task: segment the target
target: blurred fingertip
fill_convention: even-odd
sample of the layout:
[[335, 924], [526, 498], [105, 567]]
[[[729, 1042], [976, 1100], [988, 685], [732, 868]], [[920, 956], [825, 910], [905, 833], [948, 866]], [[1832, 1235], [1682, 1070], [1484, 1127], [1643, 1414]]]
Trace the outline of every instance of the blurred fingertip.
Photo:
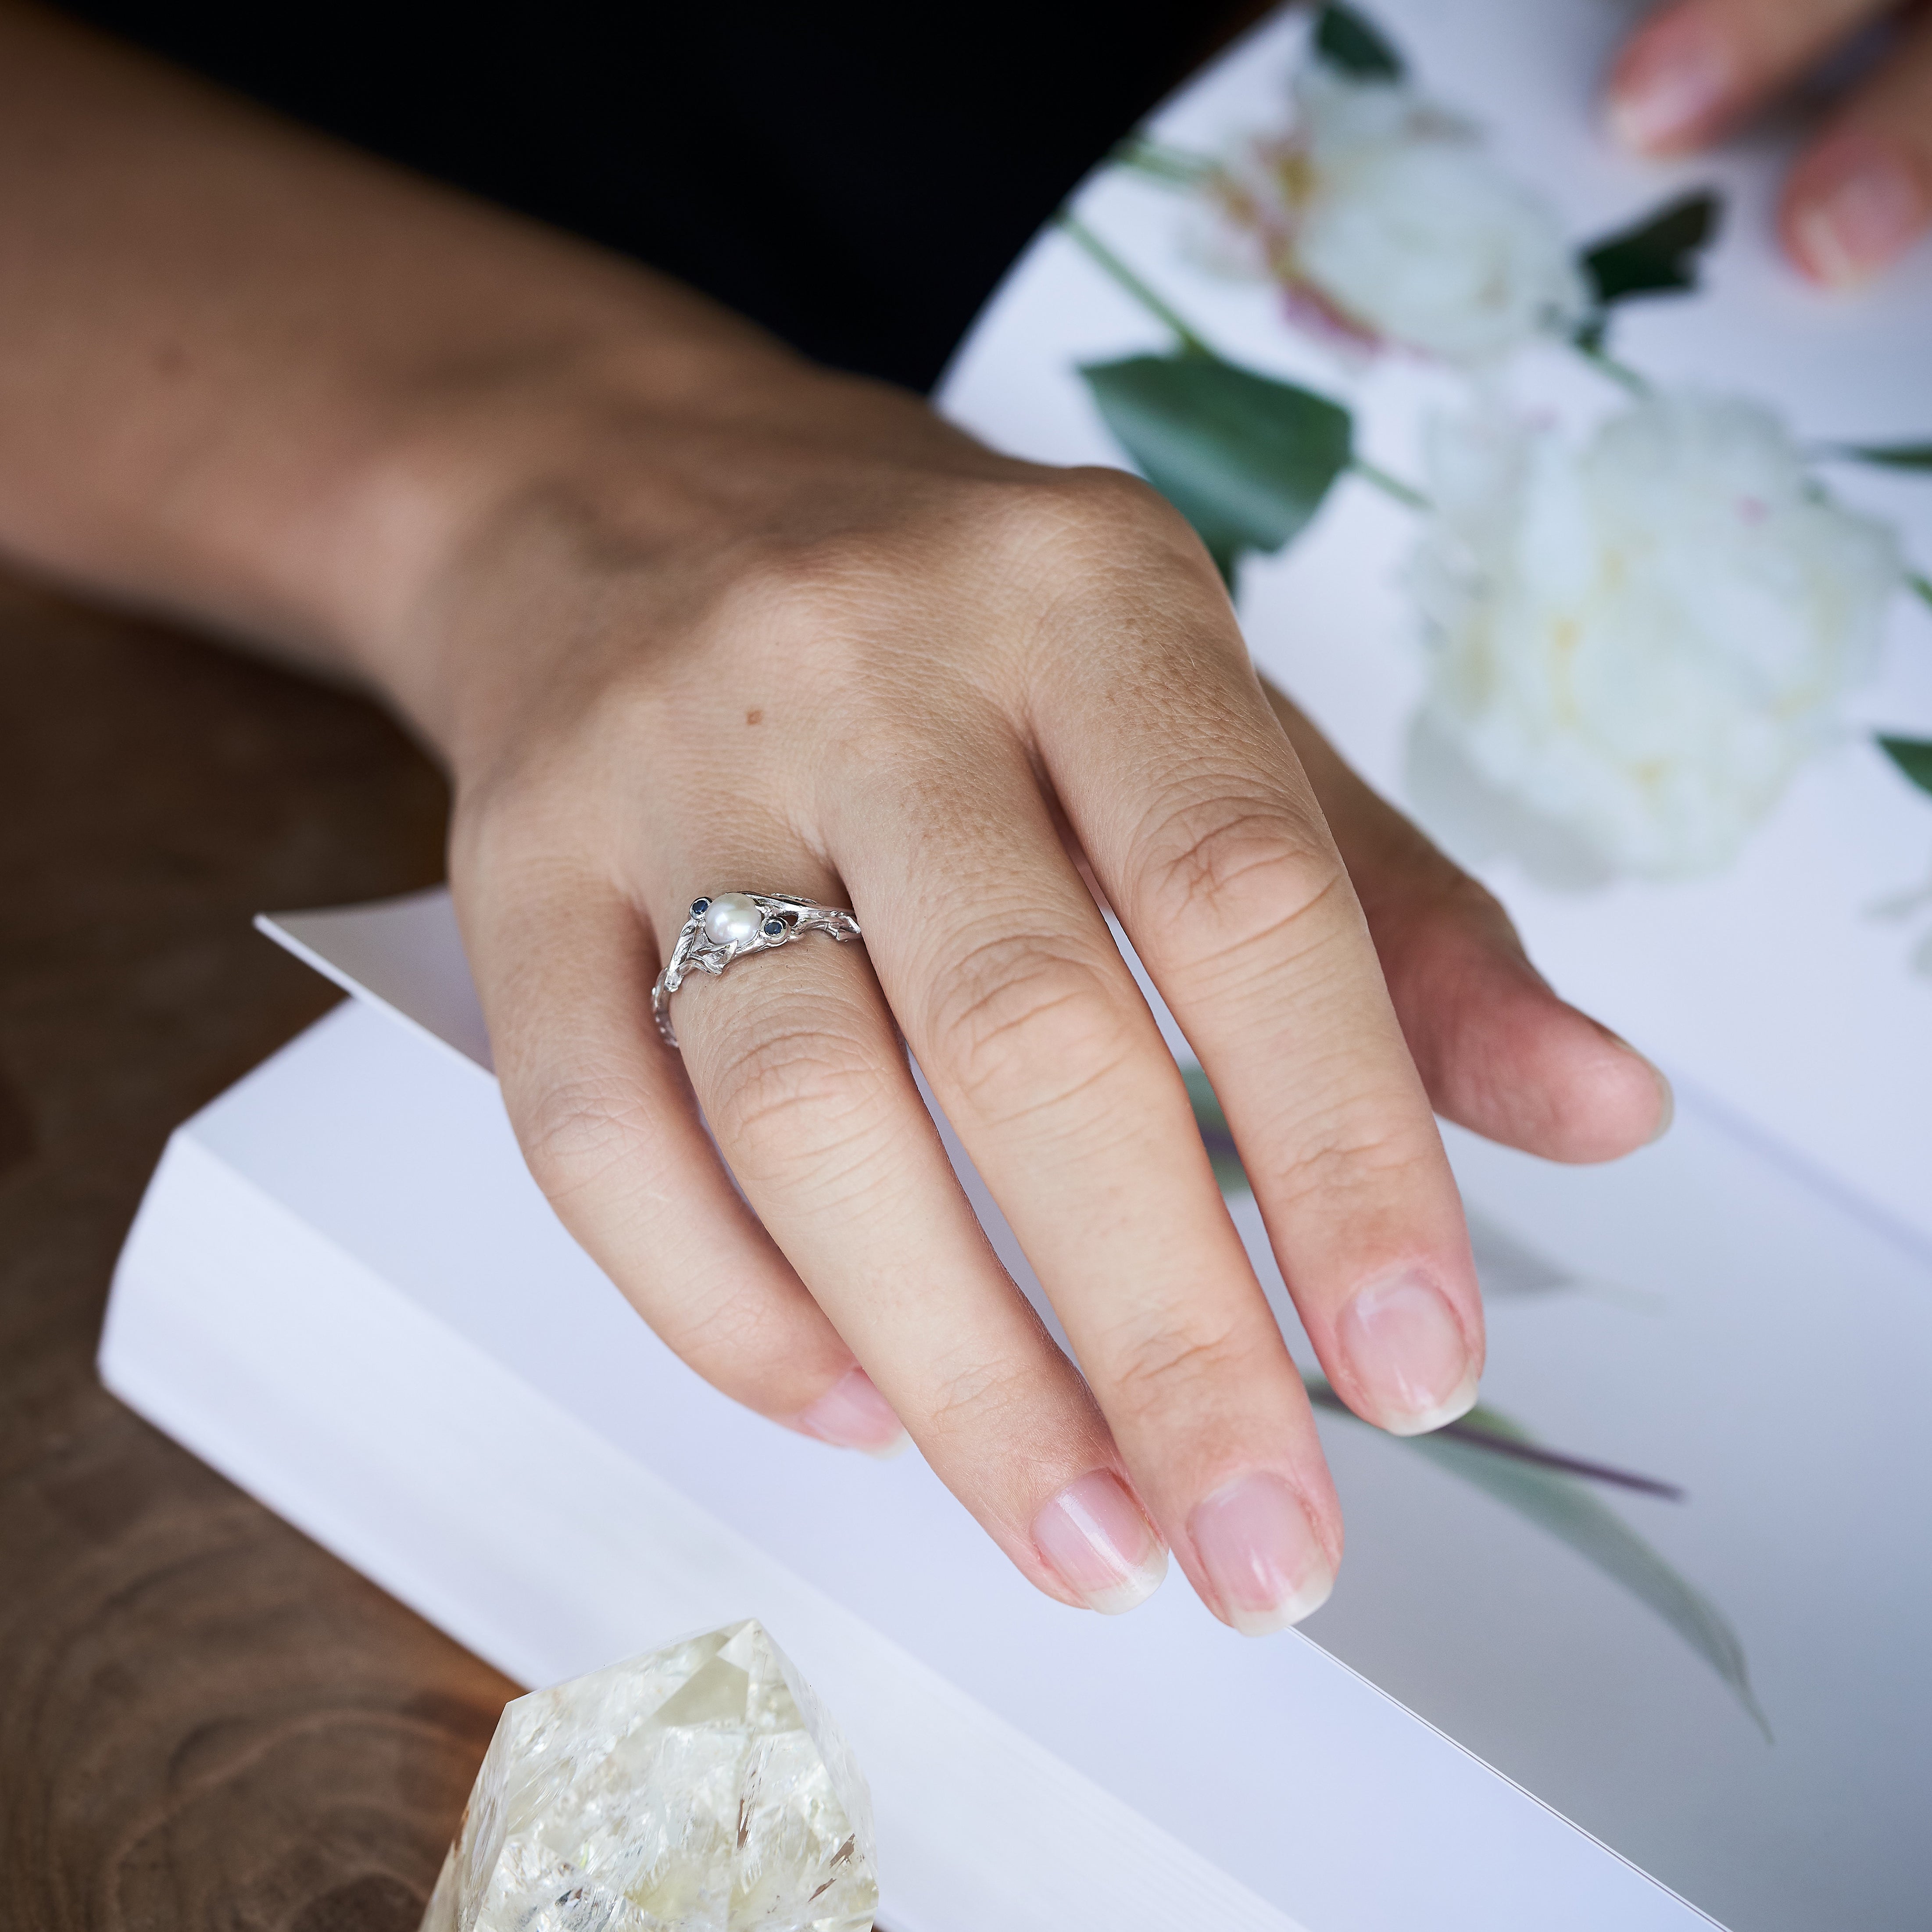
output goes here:
[[1693, 147], [1716, 125], [1731, 101], [1737, 78], [1732, 54], [1724, 37], [1697, 11], [1678, 8], [1648, 22], [1630, 40], [1613, 69], [1606, 91], [1605, 120], [1612, 138], [1631, 152], [1654, 158]]
[[1672, 1125], [1675, 1114], [1675, 1092], [1667, 1076], [1648, 1056], [1612, 1030], [1594, 1021], [1590, 1023], [1616, 1051], [1610, 1080], [1598, 1082], [1593, 1111], [1602, 1132], [1601, 1150], [1582, 1153], [1571, 1157], [1586, 1162], [1617, 1158], [1660, 1140]]
[[1657, 1123], [1646, 1144], [1653, 1144], [1664, 1138], [1674, 1123], [1676, 1109], [1674, 1090], [1669, 1079], [1654, 1064], [1646, 1060], [1646, 1064], [1654, 1077], [1660, 1090], [1660, 1100]]
[[1795, 171], [1786, 191], [1782, 224], [1786, 248], [1802, 272], [1829, 289], [1851, 289], [1869, 280], [1911, 247], [1932, 221], [1932, 196], [1910, 157], [1895, 145], [1861, 130], [1848, 130], [1822, 143]]

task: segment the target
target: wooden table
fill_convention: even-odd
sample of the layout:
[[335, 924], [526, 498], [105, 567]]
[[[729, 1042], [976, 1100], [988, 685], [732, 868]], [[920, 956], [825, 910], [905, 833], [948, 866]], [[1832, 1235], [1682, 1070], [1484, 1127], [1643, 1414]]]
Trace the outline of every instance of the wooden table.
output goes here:
[[63, 1929], [290, 1927], [295, 1932], [412, 1932], [509, 1684], [135, 1418], [98, 1387], [93, 1357], [114, 1256], [170, 1129], [332, 1004], [332, 990], [249, 928], [254, 910], [349, 901], [420, 887], [440, 878], [446, 796], [436, 773], [374, 709], [143, 622], [94, 613], [0, 581], [0, 1926]]

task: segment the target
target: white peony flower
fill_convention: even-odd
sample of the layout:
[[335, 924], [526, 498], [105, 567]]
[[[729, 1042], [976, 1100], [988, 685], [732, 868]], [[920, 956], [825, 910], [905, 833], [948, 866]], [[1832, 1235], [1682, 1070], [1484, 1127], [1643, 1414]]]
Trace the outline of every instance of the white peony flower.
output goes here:
[[1210, 183], [1226, 218], [1252, 239], [1260, 267], [1282, 284], [1293, 300], [1346, 333], [1467, 365], [1492, 362], [1536, 335], [1570, 328], [1587, 308], [1586, 286], [1556, 214], [1535, 193], [1507, 175], [1483, 150], [1470, 126], [1432, 106], [1402, 82], [1352, 78], [1316, 62], [1296, 76], [1294, 124], [1287, 137], [1256, 142]]
[[1837, 736], [1844, 695], [1874, 668], [1886, 607], [1903, 577], [1900, 552], [1888, 527], [1833, 503], [1807, 476], [1801, 453], [1776, 416], [1751, 402], [1672, 392], [1648, 398], [1605, 424], [1580, 452], [1550, 430], [1498, 415], [1435, 425], [1428, 459], [1433, 512], [1414, 565], [1414, 584], [1433, 647], [1423, 725], [1446, 738], [1495, 791], [1575, 835], [1612, 868], [1663, 879], [1714, 871], [1731, 860], [1808, 757]]

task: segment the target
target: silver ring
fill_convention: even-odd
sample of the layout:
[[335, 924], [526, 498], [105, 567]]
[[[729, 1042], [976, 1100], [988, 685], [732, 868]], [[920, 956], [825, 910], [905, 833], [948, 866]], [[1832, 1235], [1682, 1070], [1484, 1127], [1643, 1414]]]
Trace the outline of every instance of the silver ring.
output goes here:
[[863, 937], [854, 914], [789, 895], [731, 892], [695, 898], [668, 962], [653, 986], [651, 1006], [664, 1043], [675, 1048], [680, 1046], [669, 1015], [669, 1002], [688, 972], [698, 970], [716, 977], [740, 956], [776, 949], [808, 932], [823, 932], [838, 942]]

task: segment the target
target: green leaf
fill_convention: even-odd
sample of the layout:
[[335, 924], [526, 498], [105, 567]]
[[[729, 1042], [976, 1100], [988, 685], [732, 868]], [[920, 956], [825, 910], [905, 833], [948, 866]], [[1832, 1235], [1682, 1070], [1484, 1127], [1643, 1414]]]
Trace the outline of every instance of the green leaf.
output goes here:
[[1365, 80], [1400, 81], [1405, 74], [1405, 64], [1397, 50], [1364, 15], [1338, 0], [1331, 0], [1321, 9], [1312, 40], [1316, 52], [1324, 62], [1352, 77]]
[[1922, 790], [1932, 795], [1932, 740], [1911, 739], [1880, 734], [1876, 741], [1903, 775]]
[[1206, 356], [1184, 352], [1166, 356], [1142, 356], [1080, 370], [1109, 429], [1146, 478], [1192, 525], [1227, 578], [1244, 552], [1278, 550], [1304, 528], [1352, 457], [1352, 419], [1347, 409], [1314, 392]]
[[1839, 456], [1877, 466], [1900, 470], [1932, 471], [1932, 442], [1875, 446], [1843, 446], [1833, 452]]
[[1702, 190], [1680, 198], [1629, 230], [1618, 232], [1585, 250], [1580, 260], [1600, 309], [1634, 297], [1689, 291], [1696, 287], [1697, 256], [1717, 233], [1720, 204], [1716, 194]]
[[[1771, 1742], [1770, 1726], [1753, 1692], [1742, 1645], [1721, 1612], [1610, 1509], [1574, 1476], [1486, 1449], [1479, 1442], [1439, 1432], [1395, 1440], [1477, 1488], [1558, 1539], [1660, 1616], [1720, 1677]], [[1461, 1419], [1476, 1430], [1520, 1445], [1534, 1446], [1534, 1438], [1512, 1418], [1480, 1405]], [[1322, 1378], [1304, 1375], [1312, 1396], [1326, 1408], [1341, 1407]]]

